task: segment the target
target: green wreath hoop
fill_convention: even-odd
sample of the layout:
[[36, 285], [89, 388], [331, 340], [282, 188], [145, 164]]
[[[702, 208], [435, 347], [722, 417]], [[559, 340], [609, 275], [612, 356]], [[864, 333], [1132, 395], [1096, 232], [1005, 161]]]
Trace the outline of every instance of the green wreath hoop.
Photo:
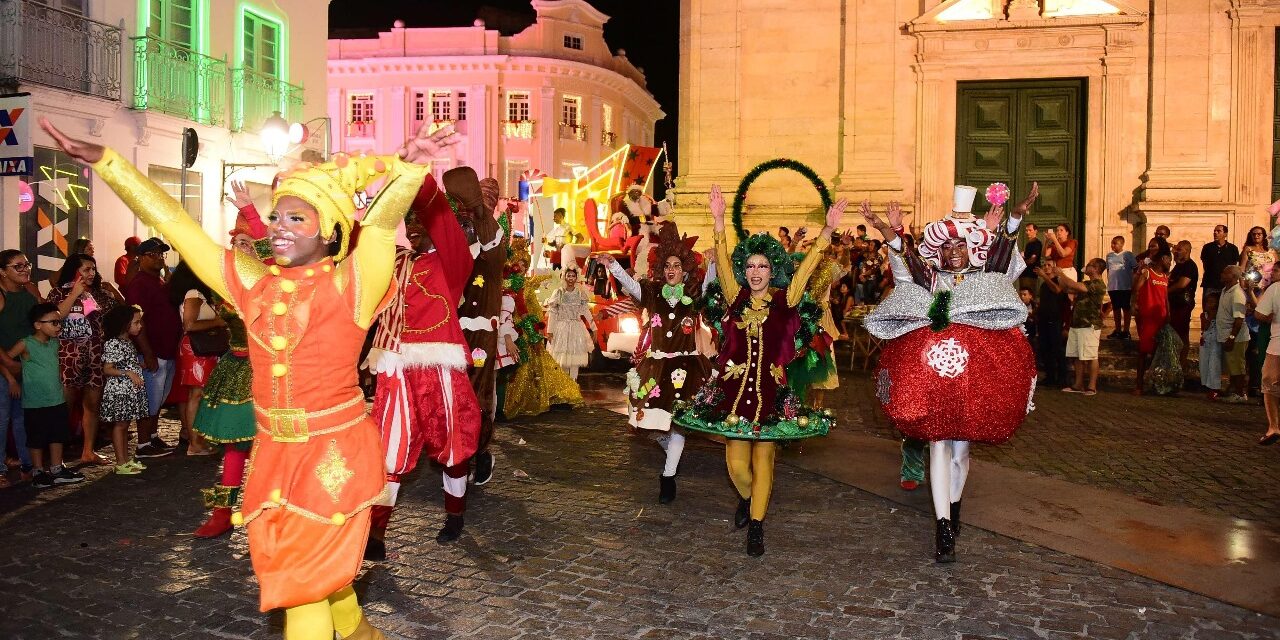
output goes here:
[[732, 206], [732, 221], [739, 242], [743, 241], [748, 235], [742, 223], [743, 208], [745, 204], [746, 194], [750, 187], [760, 176], [769, 171], [777, 169], [787, 169], [801, 174], [815, 187], [821, 199], [824, 212], [832, 206], [833, 200], [826, 185], [814, 170], [801, 162], [785, 158], [778, 158], [761, 163], [748, 172], [739, 184]]

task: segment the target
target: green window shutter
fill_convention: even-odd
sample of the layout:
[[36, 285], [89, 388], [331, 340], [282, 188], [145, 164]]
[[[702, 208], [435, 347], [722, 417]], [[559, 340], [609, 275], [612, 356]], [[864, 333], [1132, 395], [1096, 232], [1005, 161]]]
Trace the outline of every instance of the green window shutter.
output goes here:
[[165, 4], [164, 0], [150, 0], [149, 5], [149, 16], [147, 36], [164, 38], [164, 14]]
[[168, 22], [169, 28], [168, 39], [172, 42], [191, 50], [195, 48], [196, 19], [196, 13], [194, 9], [194, 0], [168, 0], [169, 10]]
[[275, 23], [250, 13], [245, 13], [243, 29], [244, 33], [244, 66], [267, 76], [278, 77], [280, 27]]

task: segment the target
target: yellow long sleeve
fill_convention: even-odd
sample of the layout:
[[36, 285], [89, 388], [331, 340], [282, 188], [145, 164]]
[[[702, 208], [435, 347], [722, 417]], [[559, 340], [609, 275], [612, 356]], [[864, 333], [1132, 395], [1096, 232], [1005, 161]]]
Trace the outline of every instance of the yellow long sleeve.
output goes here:
[[740, 286], [737, 282], [731, 258], [732, 249], [729, 245], [725, 232], [721, 230], [714, 233], [716, 268], [716, 273], [725, 297], [726, 303], [731, 304], [735, 301], [740, 291]]
[[93, 165], [93, 169], [141, 221], [156, 228], [177, 251], [197, 276], [219, 296], [225, 299], [230, 298], [222, 270], [226, 249], [218, 244], [191, 218], [177, 201], [114, 150], [107, 148], [102, 159]]
[[396, 231], [401, 220], [410, 208], [430, 169], [429, 165], [406, 163], [397, 156], [383, 157], [389, 168], [387, 182], [367, 209], [360, 223], [359, 240], [352, 254], [353, 268], [358, 287], [356, 301], [356, 323], [366, 328], [372, 324], [380, 303], [391, 285], [394, 270]]
[[806, 290], [808, 281], [819, 263], [822, 259], [824, 251], [830, 243], [830, 233], [823, 233], [817, 238], [804, 259], [799, 266], [791, 281], [788, 290], [788, 306], [793, 307], [799, 304]]

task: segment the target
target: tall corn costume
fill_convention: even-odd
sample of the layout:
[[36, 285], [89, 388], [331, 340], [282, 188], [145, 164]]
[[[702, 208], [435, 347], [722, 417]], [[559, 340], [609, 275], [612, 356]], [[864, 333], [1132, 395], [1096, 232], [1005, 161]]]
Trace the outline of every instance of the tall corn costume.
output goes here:
[[[344, 638], [382, 638], [364, 619], [351, 586], [359, 567], [369, 531], [369, 506], [386, 497], [382, 449], [377, 427], [367, 415], [357, 376], [358, 359], [367, 330], [387, 298], [392, 279], [396, 226], [420, 189], [429, 167], [404, 162], [398, 157], [338, 157], [332, 162], [284, 173], [273, 195], [273, 207], [286, 194], [302, 199], [319, 213], [321, 238], [332, 242], [332, 257], [307, 265], [269, 267], [245, 254], [218, 246], [167, 193], [109, 148], [93, 168], [144, 223], [156, 227], [218, 296], [232, 303], [247, 326], [257, 434], [244, 485], [242, 510], [231, 517], [234, 524], [246, 526], [254, 571], [260, 583], [260, 610], [286, 608], [286, 639], [331, 639], [335, 630]], [[356, 208], [353, 196], [378, 177], [386, 181], [362, 218], [358, 247], [350, 245]]]

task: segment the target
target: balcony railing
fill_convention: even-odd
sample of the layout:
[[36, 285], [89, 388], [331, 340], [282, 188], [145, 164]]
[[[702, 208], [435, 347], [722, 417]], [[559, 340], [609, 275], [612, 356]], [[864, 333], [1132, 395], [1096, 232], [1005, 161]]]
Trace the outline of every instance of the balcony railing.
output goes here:
[[608, 131], [602, 132], [601, 144], [605, 147], [611, 149], [617, 149], [617, 136], [616, 132]]
[[302, 88], [248, 68], [232, 69], [232, 116], [231, 127], [232, 131], [257, 130], [273, 112], [280, 112], [286, 120], [293, 122], [301, 120], [302, 105], [304, 104]]
[[227, 67], [225, 59], [221, 60], [191, 51], [184, 47], [155, 37], [134, 37], [135, 77], [134, 109], [155, 110], [209, 125], [222, 126], [226, 121]]
[[123, 32], [121, 28], [27, 0], [0, 0], [0, 87], [14, 88], [22, 82], [41, 84], [118, 101], [121, 95], [121, 55], [123, 44]]
[[521, 120], [511, 121], [507, 121], [502, 121], [503, 129], [503, 136], [509, 138], [532, 139], [534, 135], [535, 120]]
[[585, 141], [587, 137], [587, 127], [584, 125], [561, 122], [559, 125], [559, 138], [567, 140], [572, 140]]
[[374, 120], [365, 120], [361, 121], [348, 121], [347, 126], [347, 137], [367, 137], [371, 138], [375, 136], [376, 126]]

